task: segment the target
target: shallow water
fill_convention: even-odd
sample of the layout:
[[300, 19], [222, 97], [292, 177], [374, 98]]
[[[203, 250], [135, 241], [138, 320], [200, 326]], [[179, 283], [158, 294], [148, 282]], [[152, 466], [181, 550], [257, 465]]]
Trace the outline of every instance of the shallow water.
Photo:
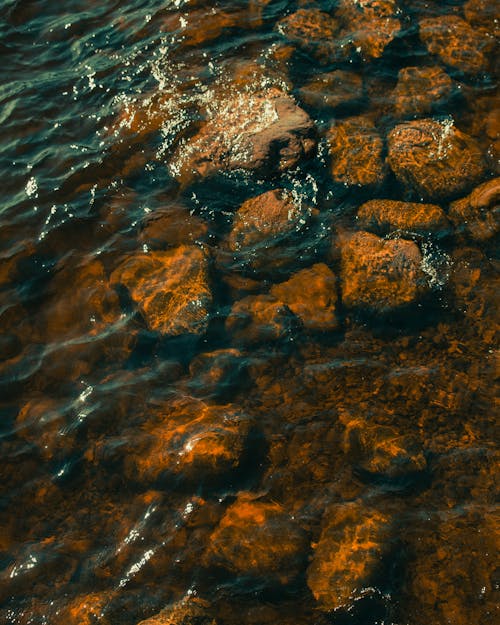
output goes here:
[[[498, 107], [495, 56], [498, 28], [494, 2], [400, 2], [393, 17], [398, 27], [378, 53], [367, 23], [352, 23], [338, 2], [145, 0], [118, 2], [3, 0], [0, 21], [0, 167], [3, 182], [0, 209], [0, 478], [0, 622], [12, 624], [135, 624], [177, 605], [168, 623], [419, 625], [423, 623], [494, 624], [498, 605], [496, 395], [498, 308], [498, 184], [462, 219], [452, 204], [498, 176]], [[391, 157], [390, 132], [401, 123], [426, 118], [438, 120], [438, 162], [451, 158], [455, 128], [469, 137], [458, 139], [460, 155], [473, 140], [481, 164], [477, 173], [461, 163], [443, 190], [435, 170], [427, 188], [403, 178]], [[359, 230], [380, 235], [385, 255], [402, 238], [396, 261], [384, 257], [382, 273], [396, 271], [402, 291], [377, 296], [380, 267], [359, 285], [349, 273], [347, 255]], [[372, 199], [431, 203], [443, 210], [439, 225], [367, 223], [357, 209]], [[460, 17], [477, 36], [458, 65], [423, 41], [422, 19]], [[309, 129], [296, 145], [276, 141], [258, 166], [252, 162], [252, 139], [281, 119], [280, 107]], [[282, 19], [300, 9], [325, 11], [320, 21], [339, 20], [335, 37], [295, 36]], [[422, 81], [423, 102], [402, 98], [401, 69], [435, 67], [443, 86], [438, 95]], [[286, 223], [269, 211], [254, 221], [239, 208], [251, 199], [274, 189], [285, 190]], [[290, 300], [275, 286], [322, 262], [324, 280], [306, 273]], [[328, 322], [318, 322], [313, 284], [328, 289]], [[336, 153], [330, 127], [346, 129]], [[380, 141], [380, 171], [367, 166]], [[333, 87], [315, 81], [338, 69]], [[385, 3], [351, 2], [357, 12]], [[343, 122], [355, 117], [365, 120], [352, 131]], [[369, 148], [357, 141], [365, 135], [375, 139]], [[408, 275], [418, 273], [416, 292]]]

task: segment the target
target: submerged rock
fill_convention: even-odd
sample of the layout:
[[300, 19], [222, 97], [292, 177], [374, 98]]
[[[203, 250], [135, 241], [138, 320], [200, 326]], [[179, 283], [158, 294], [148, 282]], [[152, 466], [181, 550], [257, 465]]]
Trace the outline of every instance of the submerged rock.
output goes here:
[[297, 272], [287, 281], [273, 286], [269, 293], [283, 303], [300, 319], [305, 328], [312, 330], [329, 331], [338, 327], [336, 277], [325, 263], [318, 263], [309, 268]]
[[336, 122], [328, 134], [329, 149], [331, 158], [331, 173], [334, 181], [349, 186], [378, 186], [382, 184], [386, 174], [384, 161], [382, 156], [383, 146], [382, 140], [372, 121], [368, 117], [358, 116]]
[[455, 196], [466, 191], [479, 181], [485, 170], [485, 166], [480, 147], [475, 140], [455, 127], [451, 119], [442, 122], [432, 119], [421, 119], [397, 125], [388, 135], [388, 162], [397, 179], [411, 190], [427, 199], [440, 199]]
[[194, 244], [205, 240], [208, 232], [208, 225], [203, 219], [193, 214], [185, 207], [177, 205], [173, 205], [166, 208], [161, 208], [148, 215], [144, 221], [139, 237], [140, 241], [150, 249], [164, 249], [168, 247], [175, 247], [188, 244]]
[[384, 553], [387, 549], [391, 538], [391, 518], [377, 510], [365, 506], [359, 501], [332, 506], [327, 512], [323, 521], [321, 535], [315, 548], [313, 558], [307, 572], [307, 583], [319, 606], [324, 610], [348, 609], [358, 599], [367, 593], [382, 564]]
[[320, 74], [304, 85], [300, 90], [300, 96], [301, 100], [310, 106], [321, 108], [345, 109], [356, 104], [362, 99], [363, 93], [363, 82], [361, 76], [353, 72], [338, 70], [332, 72]]
[[450, 228], [450, 224], [443, 210], [438, 205], [405, 202], [381, 199], [366, 202], [358, 209], [357, 218], [360, 225], [363, 229], [383, 235], [396, 231], [401, 231], [426, 235], [446, 233]]
[[401, 239], [386, 240], [366, 232], [359, 232], [347, 237], [343, 242], [341, 247], [342, 265], [342, 300], [345, 307], [366, 308], [382, 312], [414, 303], [424, 289], [425, 281], [421, 267], [422, 256], [418, 247], [414, 242]]
[[441, 104], [451, 95], [453, 84], [452, 80], [445, 71], [438, 67], [405, 67], [399, 71], [397, 84], [393, 92], [394, 105], [396, 114], [403, 117], [424, 115], [430, 113], [434, 106]]
[[180, 246], [171, 250], [163, 252], [158, 251], [147, 254], [139, 254], [124, 261], [111, 275], [111, 282], [123, 285], [127, 288], [132, 299], [137, 305], [149, 328], [154, 331], [169, 335], [179, 335], [187, 333], [202, 334], [207, 329], [212, 298], [208, 282], [208, 261], [204, 252], [198, 246]]
[[208, 602], [192, 595], [188, 595], [179, 601], [171, 604], [163, 609], [157, 614], [145, 620], [141, 621], [138, 625], [217, 625], [217, 622], [213, 615]]
[[452, 68], [468, 74], [475, 74], [488, 70], [488, 60], [485, 53], [492, 44], [492, 39], [485, 31], [472, 28], [466, 21], [456, 15], [443, 15], [435, 18], [427, 18], [420, 21], [419, 25], [420, 37], [430, 53], [438, 56], [441, 61]]
[[239, 384], [245, 368], [245, 361], [243, 353], [236, 349], [221, 349], [212, 352], [202, 353], [195, 357], [191, 362], [189, 366], [189, 371], [191, 378], [189, 384], [190, 388], [199, 393], [206, 395], [225, 395]]
[[477, 241], [484, 241], [489, 239], [496, 235], [500, 229], [500, 178], [495, 178], [482, 184], [475, 189], [466, 197], [451, 203], [449, 211], [449, 216], [458, 230], [465, 230], [471, 238]]
[[239, 575], [262, 579], [268, 582], [285, 584], [290, 582], [300, 571], [307, 555], [308, 545], [307, 535], [283, 508], [278, 503], [269, 503], [253, 500], [252, 495], [243, 493], [227, 510], [210, 539], [210, 543], [204, 558], [206, 564], [220, 566]]
[[311, 156], [316, 144], [314, 125], [307, 113], [297, 106], [291, 97], [276, 87], [270, 87], [265, 89], [228, 91], [224, 94], [215, 93], [207, 105], [207, 117], [203, 126], [192, 138], [181, 141], [169, 163], [170, 171], [185, 184], [202, 177], [209, 176], [218, 172], [240, 170], [252, 171], [267, 177], [295, 167], [302, 158]]

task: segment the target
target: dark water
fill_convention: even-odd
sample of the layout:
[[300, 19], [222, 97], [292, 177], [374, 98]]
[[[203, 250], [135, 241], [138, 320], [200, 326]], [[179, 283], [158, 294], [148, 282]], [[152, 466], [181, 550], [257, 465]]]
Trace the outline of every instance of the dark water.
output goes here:
[[[137, 624], [166, 608], [172, 612], [151, 623], [286, 624], [491, 624], [498, 622], [496, 394], [498, 307], [498, 188], [461, 220], [449, 205], [498, 175], [498, 106], [495, 69], [497, 25], [494, 2], [401, 2], [393, 11], [398, 26], [377, 53], [367, 23], [359, 23], [336, 2], [236, 1], [1, 1], [0, 164], [2, 175], [0, 210], [0, 475], [0, 622], [12, 624]], [[290, 95], [312, 120], [313, 150], [276, 172], [277, 154], [260, 169], [228, 167], [196, 177], [182, 170], [184, 161], [229, 139], [242, 151], [233, 121], [239, 108], [250, 124], [266, 124], [268, 90]], [[396, 175], [397, 163], [387, 167], [388, 135], [397, 124], [427, 118], [439, 121], [445, 139], [453, 126], [469, 136], [480, 153], [482, 169], [468, 179], [468, 167], [457, 164], [458, 187], [425, 194]], [[362, 285], [351, 288], [345, 251], [353, 232], [367, 229], [389, 241], [402, 239], [419, 248], [419, 295], [387, 306], [373, 294], [355, 303]], [[329, 296], [336, 310], [330, 327], [311, 325], [289, 302], [245, 325], [234, 302], [259, 295], [319, 262], [334, 273]], [[246, 259], [231, 244], [238, 209], [246, 200], [279, 187], [305, 217], [288, 237], [276, 232]], [[333, 155], [328, 144], [330, 127], [361, 115], [381, 140], [381, 180], [364, 184], [362, 177], [374, 148], [361, 147], [360, 161], [349, 165], [362, 183], [346, 181], [331, 166], [352, 153]], [[398, 225], [381, 232], [355, 218], [362, 203], [376, 199], [435, 203], [446, 213], [437, 230]], [[157, 290], [183, 272], [191, 257], [169, 265], [184, 244], [202, 262], [156, 306], [167, 310], [157, 326], [149, 317], [143, 267], [129, 279], [124, 274], [131, 259], [162, 258], [168, 269], [155, 278]], [[443, 47], [469, 50], [457, 62], [423, 42], [423, 19], [463, 18], [476, 39], [459, 38]], [[295, 36], [277, 22], [303, 8], [318, 9], [342, 23], [335, 37]], [[427, 81], [415, 90], [424, 100], [405, 109], [397, 79], [405, 67], [437, 68], [444, 89], [436, 95]], [[171, 307], [194, 290], [194, 303], [208, 300], [206, 316], [189, 307], [176, 316]], [[206, 119], [222, 124], [221, 134], [196, 143]], [[333, 87], [310, 89], [311, 80], [340, 69]], [[263, 108], [248, 106], [246, 93], [265, 95]], [[310, 277], [297, 289], [300, 306], [310, 300], [306, 288]], [[355, 12], [385, 5], [358, 1]], [[444, 174], [432, 172], [431, 187]]]

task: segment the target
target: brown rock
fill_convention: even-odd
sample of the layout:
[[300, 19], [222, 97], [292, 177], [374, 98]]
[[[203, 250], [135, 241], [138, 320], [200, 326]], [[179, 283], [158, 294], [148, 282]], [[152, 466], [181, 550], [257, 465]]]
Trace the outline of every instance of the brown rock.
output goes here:
[[338, 122], [329, 130], [328, 139], [332, 163], [331, 170], [334, 181], [349, 186], [379, 186], [384, 180], [386, 171], [382, 156], [383, 144], [382, 139], [370, 119], [361, 116], [349, 118]]
[[401, 27], [398, 17], [400, 10], [394, 0], [340, 0], [335, 14], [343, 24], [344, 28], [341, 34], [363, 57], [369, 60], [381, 57], [385, 49], [400, 31]]
[[211, 352], [200, 354], [193, 359], [189, 366], [189, 372], [191, 377], [190, 384], [190, 388], [206, 395], [214, 395], [221, 394], [227, 397], [227, 393], [239, 382], [245, 368], [244, 357], [241, 351], [234, 349], [222, 349]]
[[305, 328], [312, 330], [329, 331], [338, 327], [338, 321], [336, 311], [337, 298], [336, 285], [336, 277], [326, 264], [318, 263], [307, 269], [302, 270], [293, 275], [288, 281], [273, 286], [270, 291], [271, 295], [285, 304], [302, 322]]
[[357, 73], [341, 70], [336, 70], [332, 72], [320, 74], [303, 86], [300, 90], [300, 97], [307, 105], [319, 108], [325, 108], [342, 109], [354, 105], [361, 100], [363, 93], [363, 84], [362, 79]]
[[339, 30], [339, 23], [328, 14], [312, 7], [311, 9], [300, 9], [294, 13], [280, 20], [276, 25], [276, 29], [289, 40], [324, 64], [335, 62], [340, 54], [336, 36]]
[[288, 307], [271, 295], [250, 295], [236, 302], [226, 320], [226, 328], [235, 340], [243, 344], [248, 344], [279, 340], [287, 336], [299, 322]]
[[165, 406], [162, 423], [146, 430], [138, 449], [132, 449], [125, 459], [126, 472], [129, 477], [144, 482], [154, 481], [169, 475], [197, 483], [205, 480], [209, 481], [235, 471], [239, 466], [247, 445], [251, 424], [248, 418], [240, 414], [233, 406], [208, 405], [201, 401], [186, 399]]
[[395, 231], [402, 231], [427, 235], [443, 233], [449, 230], [450, 224], [443, 210], [438, 205], [414, 203], [381, 199], [383, 200], [372, 200], [365, 203], [358, 209], [357, 218], [360, 225], [364, 230], [372, 231], [381, 236]]
[[182, 13], [171, 13], [163, 22], [161, 26], [161, 30], [170, 34], [177, 33], [177, 37], [179, 42], [182, 47], [202, 47], [214, 41], [231, 30], [238, 26], [241, 18], [236, 12], [231, 12], [222, 10], [216, 6], [209, 10], [205, 7], [197, 9], [192, 9], [188, 12], [182, 11]]
[[217, 625], [216, 619], [212, 616], [209, 603], [195, 596], [189, 595], [181, 600], [166, 607], [159, 613], [145, 620], [141, 621], [138, 625]]
[[205, 556], [205, 563], [221, 566], [237, 574], [279, 582], [285, 584], [291, 581], [298, 573], [307, 555], [308, 542], [305, 532], [299, 527], [279, 504], [256, 501], [248, 494], [240, 494], [236, 502], [229, 507], [210, 539], [210, 545]]
[[105, 625], [111, 622], [106, 613], [106, 609], [114, 595], [110, 592], [95, 592], [78, 596], [71, 600], [67, 606], [58, 612], [54, 623], [58, 625], [92, 625], [97, 622], [101, 623]]
[[326, 513], [320, 538], [315, 548], [314, 555], [307, 573], [307, 583], [320, 607], [325, 610], [347, 609], [356, 601], [371, 584], [380, 567], [391, 536], [390, 527], [390, 518], [377, 510], [368, 508], [357, 501], [333, 506]]
[[485, 54], [492, 43], [488, 34], [483, 31], [472, 28], [469, 24], [459, 17], [452, 15], [446, 15], [433, 18], [427, 18], [420, 21], [420, 37], [430, 53], [438, 56], [441, 61], [452, 68], [468, 74], [476, 74], [487, 70], [488, 60]]
[[256, 172], [260, 175], [269, 176], [295, 167], [302, 158], [310, 156], [315, 148], [314, 126], [308, 115], [296, 105], [292, 98], [276, 87], [252, 91], [247, 88], [222, 95], [213, 94], [204, 126], [190, 139], [182, 139], [169, 164], [171, 172], [185, 184], [197, 178], [223, 171], [244, 170]]
[[451, 203], [449, 211], [449, 216], [455, 225], [459, 230], [465, 230], [474, 240], [483, 241], [490, 239], [498, 233], [500, 229], [500, 178], [495, 178], [482, 184], [475, 189], [466, 197]]
[[388, 163], [399, 181], [424, 198], [435, 199], [450, 197], [462, 193], [479, 181], [485, 170], [485, 166], [479, 146], [473, 138], [457, 129], [451, 119], [441, 122], [431, 119], [422, 119], [401, 124], [395, 127], [388, 136]]
[[126, 286], [132, 299], [138, 306], [149, 328], [162, 334], [177, 335], [188, 333], [201, 334], [207, 329], [212, 296], [208, 283], [208, 261], [203, 251], [197, 246], [181, 246], [165, 252], [153, 252], [149, 254], [139, 254], [124, 261], [112, 274], [111, 281]]
[[342, 300], [346, 307], [364, 307], [382, 312], [413, 303], [423, 291], [424, 277], [421, 267], [422, 257], [418, 247], [415, 243], [401, 239], [386, 240], [365, 232], [358, 232], [343, 241], [341, 252], [342, 258]]
[[395, 111], [398, 116], [418, 116], [430, 113], [434, 106], [442, 103], [452, 93], [453, 81], [440, 67], [405, 67], [399, 71], [397, 85], [393, 92]]
[[190, 213], [187, 208], [177, 205], [172, 205], [167, 208], [157, 210], [146, 217], [139, 237], [140, 241], [150, 249], [162, 249], [200, 242], [206, 238], [208, 231], [208, 227], [205, 221], [199, 217]]
[[498, 19], [498, 6], [495, 0], [468, 0], [463, 6], [463, 11], [466, 19], [472, 26], [482, 28], [494, 33], [497, 37], [499, 32]]

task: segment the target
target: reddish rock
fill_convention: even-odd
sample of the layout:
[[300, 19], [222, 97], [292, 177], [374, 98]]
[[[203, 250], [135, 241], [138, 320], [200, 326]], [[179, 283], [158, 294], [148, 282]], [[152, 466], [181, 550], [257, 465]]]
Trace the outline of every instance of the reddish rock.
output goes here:
[[201, 401], [187, 399], [173, 402], [164, 407], [160, 424], [146, 429], [138, 449], [132, 449], [125, 459], [126, 472], [129, 477], [144, 482], [154, 481], [169, 475], [197, 483], [205, 480], [209, 481], [234, 472], [239, 466], [247, 445], [251, 424], [249, 419], [230, 405], [208, 405]]
[[284, 584], [288, 583], [298, 574], [307, 555], [308, 543], [306, 534], [279, 504], [262, 502], [253, 499], [252, 495], [244, 493], [229, 507], [210, 539], [210, 543], [204, 559], [207, 565], [219, 565], [237, 574]]
[[329, 331], [338, 327], [338, 320], [336, 311], [337, 303], [336, 277], [326, 264], [318, 263], [307, 269], [302, 270], [293, 275], [288, 281], [273, 286], [270, 291], [271, 295], [286, 305], [301, 321], [305, 328], [312, 330]]
[[209, 103], [206, 121], [198, 133], [189, 139], [182, 139], [169, 164], [171, 172], [185, 184], [198, 178], [224, 171], [244, 170], [252, 171], [264, 176], [271, 176], [295, 167], [301, 159], [312, 154], [316, 144], [314, 125], [308, 115], [296, 105], [292, 98], [276, 87], [271, 87], [252, 91], [248, 88], [220, 94], [214, 93]]
[[455, 196], [466, 191], [480, 180], [485, 170], [485, 166], [480, 147], [475, 140], [455, 127], [451, 119], [441, 122], [431, 119], [421, 119], [397, 125], [388, 135], [388, 162], [397, 179], [411, 190], [426, 199], [437, 199]]
[[250, 295], [236, 302], [233, 306], [226, 320], [226, 328], [236, 341], [243, 344], [248, 344], [272, 341], [276, 341], [286, 337], [299, 322], [288, 307], [271, 295]]
[[393, 92], [394, 105], [396, 114], [401, 117], [426, 115], [431, 112], [434, 106], [441, 104], [450, 96], [453, 86], [453, 80], [440, 67], [405, 67], [399, 71], [397, 85]]
[[416, 243], [401, 239], [386, 240], [365, 232], [359, 232], [347, 237], [343, 242], [341, 250], [342, 260], [342, 299], [344, 306], [366, 308], [383, 312], [415, 302], [424, 289], [425, 281], [421, 266], [422, 256]]
[[496, 235], [500, 230], [500, 178], [495, 178], [482, 184], [475, 189], [466, 197], [451, 203], [449, 211], [449, 216], [458, 230], [466, 231], [469, 236], [477, 241], [484, 241], [489, 239]]
[[327, 512], [324, 519], [320, 538], [315, 548], [313, 557], [307, 573], [307, 583], [319, 606], [324, 610], [347, 609], [369, 589], [380, 568], [391, 537], [391, 518], [379, 511], [365, 506], [357, 501], [333, 506]]
[[486, 54], [492, 43], [491, 37], [484, 31], [475, 29], [458, 16], [450, 15], [445, 15], [434, 18], [421, 19], [419, 26], [421, 39], [431, 54], [437, 55], [441, 61], [452, 68], [468, 74], [475, 74], [486, 71], [488, 67], [488, 60]]
[[335, 14], [339, 19], [344, 27], [340, 36], [347, 41], [365, 58], [369, 60], [379, 58], [383, 55], [385, 49], [393, 40], [399, 32], [401, 28], [398, 16], [400, 11], [395, 0], [340, 0]]
[[376, 234], [383, 235], [396, 231], [402, 231], [427, 235], [447, 232], [450, 228], [450, 224], [443, 210], [438, 205], [406, 202], [383, 199], [379, 200], [372, 200], [365, 203], [358, 209], [357, 218], [362, 229], [375, 232]]
[[354, 105], [361, 100], [363, 93], [363, 82], [361, 76], [353, 72], [338, 70], [332, 72], [319, 74], [300, 89], [300, 97], [302, 101], [310, 106], [321, 108], [330, 108], [337, 109], [346, 108]]
[[187, 333], [202, 334], [207, 329], [212, 296], [208, 282], [208, 260], [201, 248], [195, 246], [181, 246], [165, 252], [154, 252], [147, 254], [139, 254], [124, 261], [112, 274], [111, 281], [116, 284], [122, 284], [127, 288], [132, 299], [136, 303], [148, 326], [151, 330], [170, 335], [179, 335]]
[[312, 7], [311, 9], [300, 9], [294, 13], [285, 17], [277, 23], [276, 29], [289, 40], [324, 64], [335, 62], [339, 56], [339, 49], [337, 36], [339, 29], [339, 23], [328, 14]]
[[138, 625], [217, 625], [217, 621], [213, 616], [211, 612], [209, 603], [199, 598], [192, 595], [188, 595], [177, 602], [173, 603], [166, 607], [157, 614], [145, 620], [141, 621]]
[[192, 214], [187, 208], [177, 205], [172, 205], [167, 208], [163, 208], [155, 211], [147, 216], [144, 221], [139, 238], [142, 243], [150, 249], [162, 249], [200, 242], [205, 240], [208, 232], [208, 225], [203, 219]]
[[327, 135], [332, 163], [331, 170], [334, 181], [349, 186], [377, 186], [383, 183], [386, 174], [384, 162], [382, 157], [383, 145], [382, 139], [371, 120], [365, 116], [350, 118], [336, 122]]

